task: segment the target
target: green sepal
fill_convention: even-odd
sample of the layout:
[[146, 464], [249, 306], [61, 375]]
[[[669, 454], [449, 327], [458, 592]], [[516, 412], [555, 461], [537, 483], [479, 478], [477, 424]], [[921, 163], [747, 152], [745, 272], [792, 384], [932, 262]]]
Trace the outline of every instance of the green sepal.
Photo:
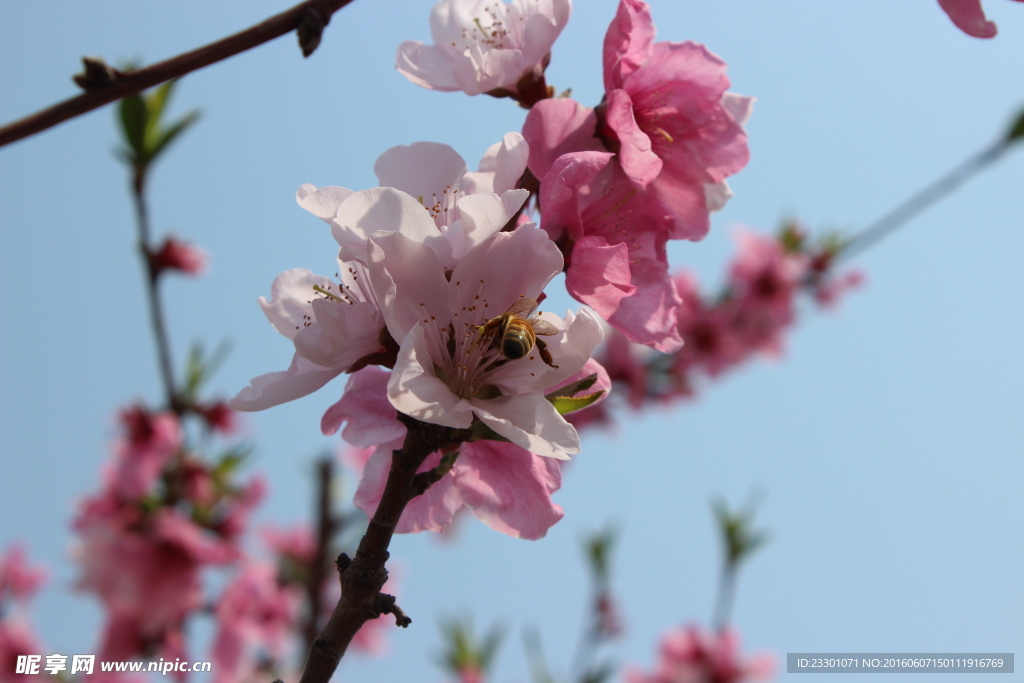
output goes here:
[[565, 398], [572, 397], [592, 387], [597, 381], [597, 373], [594, 373], [582, 379], [553, 391], [545, 396], [549, 401], [556, 398], [565, 397]]
[[472, 423], [471, 429], [474, 434], [466, 441], [481, 441], [485, 440], [511, 442], [510, 440], [500, 435], [487, 425], [480, 421]]
[[560, 397], [548, 398], [560, 415], [564, 415], [581, 410], [591, 405], [601, 398], [605, 392], [603, 390], [586, 395], [571, 397]]

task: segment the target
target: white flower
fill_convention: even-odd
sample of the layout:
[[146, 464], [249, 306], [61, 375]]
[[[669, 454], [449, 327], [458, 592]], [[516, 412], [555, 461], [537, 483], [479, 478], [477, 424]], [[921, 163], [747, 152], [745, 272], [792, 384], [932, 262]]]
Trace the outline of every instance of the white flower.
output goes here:
[[[603, 336], [597, 317], [588, 309], [562, 318], [545, 312], [540, 317], [559, 331], [545, 340], [553, 362], [547, 365], [536, 347], [526, 357], [508, 361], [478, 328], [501, 314], [520, 298], [538, 299], [545, 285], [563, 268], [562, 255], [546, 233], [527, 224], [509, 233], [496, 232], [469, 251], [449, 273], [432, 248], [401, 233], [377, 233], [370, 239], [368, 272], [389, 332], [402, 343], [388, 387], [388, 397], [397, 410], [423, 421], [458, 428], [469, 428], [475, 418], [514, 443], [538, 455], [566, 458], [580, 449], [578, 435], [545, 398], [543, 391], [580, 371]], [[460, 201], [464, 217], [468, 198]]]
[[501, 88], [516, 93], [517, 83], [524, 73], [543, 74], [551, 47], [568, 21], [571, 11], [571, 0], [513, 0], [511, 5], [495, 0], [442, 0], [433, 7], [430, 19], [431, 32], [435, 45], [406, 40], [399, 48], [396, 57], [396, 68], [412, 82], [425, 88], [446, 91], [462, 91], [472, 96]]

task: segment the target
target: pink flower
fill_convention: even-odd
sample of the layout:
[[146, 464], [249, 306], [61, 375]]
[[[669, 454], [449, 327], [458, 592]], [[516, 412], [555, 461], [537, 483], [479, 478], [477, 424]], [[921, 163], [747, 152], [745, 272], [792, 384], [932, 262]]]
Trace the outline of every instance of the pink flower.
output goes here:
[[636, 670], [628, 671], [625, 678], [627, 683], [740, 683], [744, 681], [760, 681], [770, 679], [774, 672], [774, 658], [767, 654], [759, 654], [745, 660], [740, 656], [738, 635], [730, 628], [719, 634], [704, 632], [693, 626], [670, 631], [663, 639], [661, 645], [661, 659], [654, 673], [648, 675]]
[[[458, 428], [469, 428], [476, 418], [499, 434], [531, 452], [564, 459], [580, 450], [577, 432], [544, 397], [543, 390], [580, 371], [603, 336], [597, 317], [586, 309], [562, 318], [546, 313], [535, 316], [554, 332], [546, 341], [550, 361], [539, 350], [529, 350], [529, 356], [510, 361], [481, 335], [479, 328], [521, 299], [536, 300], [545, 286], [562, 268], [561, 254], [544, 232], [525, 226], [510, 233], [495, 233], [463, 256], [449, 276], [444, 265], [430, 248], [399, 233], [379, 234], [370, 239], [368, 272], [392, 337], [402, 342], [388, 388], [388, 397], [396, 410], [423, 421]], [[466, 203], [474, 196], [461, 200], [464, 221]]]
[[28, 563], [24, 547], [20, 544], [13, 544], [8, 549], [7, 553], [0, 557], [0, 606], [7, 596], [20, 601], [28, 601], [45, 581], [47, 576], [47, 571], [39, 567], [32, 567]]
[[166, 270], [174, 270], [193, 275], [201, 275], [207, 267], [208, 258], [205, 251], [172, 236], [167, 237], [159, 249], [151, 254], [150, 259], [156, 273], [160, 273]]
[[717, 185], [744, 167], [750, 158], [742, 125], [749, 115], [752, 98], [726, 93], [729, 83], [722, 60], [697, 43], [653, 42], [654, 30], [648, 5], [640, 0], [621, 0], [616, 16], [607, 32], [604, 45], [604, 76], [607, 99], [603, 106], [603, 125], [598, 131], [614, 149], [626, 175], [641, 187], [653, 186], [656, 194], [677, 216], [676, 238], [699, 239], [707, 230], [707, 219], [692, 221], [694, 197], [705, 199], [704, 185]]
[[396, 57], [396, 68], [412, 82], [424, 88], [445, 91], [462, 91], [471, 96], [501, 89], [520, 96], [520, 80], [531, 83], [541, 79], [549, 59], [551, 47], [568, 21], [571, 11], [571, 0], [514, 0], [509, 4], [494, 0], [442, 0], [433, 7], [430, 18], [431, 32], [435, 45], [406, 40], [399, 48]]
[[367, 280], [361, 264], [339, 262], [340, 283], [314, 274], [306, 269], [293, 269], [280, 274], [272, 285], [270, 302], [261, 296], [259, 300], [264, 313], [277, 331], [293, 341], [295, 350], [290, 367], [284, 371], [274, 372], [256, 377], [227, 404], [233, 409], [244, 412], [261, 410], [308, 395], [351, 368], [360, 359], [385, 350], [379, 338], [383, 325], [376, 302], [365, 284]]
[[[947, 14], [956, 26], [968, 35], [978, 38], [994, 38], [997, 34], [997, 26], [992, 22], [987, 20], [981, 4], [981, 0], [938, 0], [940, 6]], [[1024, 0], [1015, 0], [1019, 2], [1024, 2]]]
[[[458, 458], [448, 474], [408, 505], [397, 526], [398, 533], [445, 530], [463, 506], [469, 507], [481, 521], [502, 532], [516, 537], [535, 539], [544, 536], [548, 528], [562, 517], [562, 509], [551, 501], [551, 494], [560, 487], [561, 476], [558, 464], [552, 459], [537, 456], [511, 443], [481, 441], [461, 444]], [[393, 439], [378, 446], [365, 465], [353, 503], [372, 516], [380, 500], [390, 465], [392, 450], [401, 447], [405, 430], [397, 421], [394, 407], [382, 400], [388, 385], [388, 373], [375, 368], [367, 368], [353, 375], [344, 397], [335, 408], [335, 431], [345, 419], [350, 421], [343, 434], [357, 439], [355, 445], [369, 446], [373, 437], [393, 433]], [[599, 374], [599, 382], [586, 392], [607, 391], [611, 383], [596, 361], [589, 361], [579, 373], [564, 380], [561, 384], [568, 384], [595, 373]], [[434, 454], [421, 466], [421, 472], [438, 465], [441, 454]], [[354, 406], [368, 406], [366, 410], [354, 411]], [[358, 424], [361, 429], [349, 431]]]
[[[13, 617], [0, 619], [0, 683], [26, 683], [39, 679], [39, 676], [16, 674], [18, 657], [28, 655], [44, 655], [43, 647], [37, 640], [28, 623], [19, 618]], [[39, 672], [42, 672], [46, 659], [42, 659]]]
[[181, 448], [183, 436], [177, 417], [171, 413], [152, 413], [142, 406], [134, 406], [121, 412], [119, 417], [125, 432], [125, 437], [114, 445], [116, 484], [119, 494], [127, 500], [137, 500], [147, 495], [167, 462]]
[[700, 240], [709, 230], [709, 212], [720, 209], [732, 194], [725, 179], [745, 166], [749, 157], [743, 125], [750, 113], [753, 99], [726, 92], [728, 84], [723, 61], [696, 43], [653, 43], [654, 31], [648, 6], [639, 0], [622, 0], [604, 41], [605, 101], [595, 111], [566, 98], [546, 99], [533, 106], [523, 127], [530, 146], [529, 169], [541, 182], [541, 223], [567, 256], [567, 288], [574, 297], [590, 305], [627, 338], [667, 353], [678, 349], [682, 342], [676, 331], [675, 309], [680, 302], [668, 270], [665, 248], [668, 239]]
[[225, 683], [243, 680], [240, 674], [252, 666], [245, 667], [254, 649], [261, 648], [272, 656], [279, 657], [290, 630], [294, 626], [301, 597], [297, 589], [278, 585], [275, 567], [262, 564], [249, 564], [242, 569], [220, 597], [215, 612], [219, 627], [214, 643], [211, 659], [214, 663], [214, 682]]
[[448, 268], [481, 241], [500, 230], [516, 213], [528, 197], [528, 191], [512, 189], [525, 168], [527, 152], [525, 141], [516, 133], [510, 133], [485, 153], [478, 172], [468, 172], [462, 158], [447, 145], [422, 142], [390, 149], [379, 157], [374, 167], [382, 184], [394, 185], [405, 192], [386, 187], [354, 192], [345, 188], [304, 185], [295, 193], [298, 204], [331, 226], [332, 233], [342, 250], [339, 262], [340, 284], [301, 268], [279, 274], [271, 288], [272, 300], [259, 299], [264, 312], [276, 330], [293, 341], [296, 350], [289, 370], [258, 376], [227, 404], [238, 411], [259, 411], [312, 393], [338, 375], [369, 363], [393, 363], [393, 349], [385, 347], [387, 331], [366, 271], [368, 239], [379, 230], [400, 230], [409, 238], [429, 246]]

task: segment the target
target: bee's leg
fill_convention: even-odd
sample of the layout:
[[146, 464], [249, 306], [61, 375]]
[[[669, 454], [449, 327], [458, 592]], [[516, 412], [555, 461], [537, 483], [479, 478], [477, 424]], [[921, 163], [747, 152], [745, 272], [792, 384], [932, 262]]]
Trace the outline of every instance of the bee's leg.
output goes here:
[[553, 359], [549, 351], [545, 342], [542, 339], [536, 338], [536, 347], [539, 352], [542, 359], [548, 366], [557, 369], [559, 366], [553, 364]]

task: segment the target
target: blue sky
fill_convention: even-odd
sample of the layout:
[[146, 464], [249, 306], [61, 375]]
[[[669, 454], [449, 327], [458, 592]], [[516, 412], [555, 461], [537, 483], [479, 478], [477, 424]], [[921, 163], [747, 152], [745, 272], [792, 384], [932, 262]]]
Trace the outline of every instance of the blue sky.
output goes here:
[[[396, 539], [391, 553], [404, 564], [401, 603], [416, 623], [393, 634], [390, 658], [344, 662], [345, 680], [442, 680], [430, 662], [440, 646], [435, 618], [471, 610], [480, 626], [500, 619], [511, 629], [494, 677], [502, 683], [529, 679], [519, 635], [524, 624], [538, 627], [555, 670], [566, 669], [579, 632], [586, 590], [578, 540], [584, 533], [613, 520], [623, 529], [614, 579], [628, 626], [615, 657], [650, 669], [660, 633], [678, 624], [709, 619], [719, 555], [707, 503], [719, 493], [736, 502], [756, 488], [767, 492], [759, 518], [773, 538], [742, 574], [734, 619], [749, 649], [785, 652], [1024, 652], [1024, 590], [1021, 583], [1024, 462], [1024, 322], [1022, 315], [1024, 240], [1024, 154], [1017, 151], [856, 261], [869, 281], [833, 314], [806, 310], [780, 361], [760, 361], [708, 388], [697, 402], [639, 415], [622, 412], [614, 433], [589, 433], [556, 498], [567, 514], [545, 539], [533, 543], [507, 538], [470, 519], [453, 545], [421, 535]], [[287, 366], [289, 345], [269, 328], [255, 302], [279, 271], [297, 266], [330, 273], [336, 248], [327, 230], [293, 203], [300, 184], [372, 187], [374, 159], [390, 146], [429, 139], [453, 145], [471, 164], [505, 132], [520, 129], [524, 113], [506, 100], [429, 92], [407, 83], [393, 68], [394, 49], [405, 39], [428, 40], [428, 2], [357, 0], [332, 20], [319, 51], [304, 61], [290, 36], [185, 78], [176, 92], [175, 112], [201, 107], [204, 118], [162, 160], [151, 181], [153, 227], [192, 239], [213, 253], [210, 273], [201, 280], [172, 280], [165, 289], [178, 366], [190, 341], [230, 339], [234, 350], [213, 384], [229, 396], [258, 374]], [[963, 36], [934, 3], [652, 1], [660, 40], [699, 40], [727, 61], [734, 91], [759, 97], [748, 129], [753, 160], [731, 183], [737, 193], [702, 244], [674, 243], [669, 259], [715, 284], [731, 251], [729, 231], [741, 224], [767, 231], [794, 214], [817, 229], [858, 229], [1001, 133], [1024, 102], [1024, 7], [1000, 0], [985, 3], [1001, 34], [989, 42]], [[69, 592], [75, 577], [68, 524], [77, 499], [95, 490], [118, 407], [138, 397], [158, 401], [159, 385], [141, 289], [125, 172], [110, 154], [117, 138], [108, 107], [0, 151], [0, 547], [24, 538], [54, 577], [36, 604], [34, 623], [52, 652], [92, 652], [101, 615], [92, 598]], [[283, 8], [274, 2], [179, 2], [8, 2], [0, 5], [0, 119], [7, 121], [73, 94], [70, 78], [83, 54], [153, 62], [236, 31]], [[273, 484], [258, 520], [282, 523], [309, 515], [312, 458], [338, 446], [318, 433], [319, 417], [341, 390], [334, 385], [310, 397], [246, 419], [258, 449], [254, 464]], [[588, 105], [601, 97], [600, 43], [616, 4], [610, 0], [581, 0], [553, 55], [548, 81]], [[207, 629], [195, 630], [197, 658]]]

